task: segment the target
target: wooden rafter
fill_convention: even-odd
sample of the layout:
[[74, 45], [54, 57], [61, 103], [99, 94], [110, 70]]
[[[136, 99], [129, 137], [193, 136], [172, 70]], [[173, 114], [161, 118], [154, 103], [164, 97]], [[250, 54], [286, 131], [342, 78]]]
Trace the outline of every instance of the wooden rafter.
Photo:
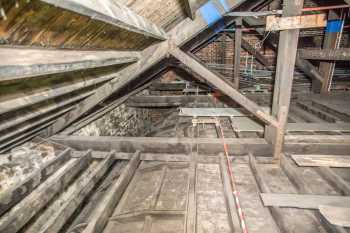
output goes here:
[[86, 0], [82, 1], [76, 0], [40, 0], [42, 1], [55, 6], [83, 15], [87, 16], [95, 20], [101, 21], [133, 32], [139, 33], [145, 36], [161, 40], [165, 40], [166, 36], [165, 32], [157, 26], [134, 12], [127, 7], [120, 3], [116, 1], [107, 0], [101, 1]]
[[25, 78], [50, 74], [68, 72], [79, 70], [125, 64], [136, 62], [140, 56], [139, 52], [125, 51], [87, 51], [65, 50], [34, 49], [26, 48], [0, 48], [0, 57], [7, 57], [0, 63], [0, 82], [9, 81], [16, 81]]

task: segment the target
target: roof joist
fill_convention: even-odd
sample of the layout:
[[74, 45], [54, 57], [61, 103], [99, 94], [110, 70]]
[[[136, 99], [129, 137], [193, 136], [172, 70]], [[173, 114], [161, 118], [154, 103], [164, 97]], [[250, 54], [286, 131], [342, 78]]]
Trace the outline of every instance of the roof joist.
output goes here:
[[20, 48], [0, 48], [0, 57], [7, 57], [0, 63], [0, 82], [21, 80], [21, 79], [36, 76], [75, 71], [101, 67], [126, 64], [136, 62], [139, 58], [141, 53], [132, 51], [87, 51], [65, 50], [28, 49]]
[[141, 34], [145, 36], [160, 40], [166, 40], [166, 34], [161, 28], [145, 19], [134, 12], [127, 7], [121, 4], [116, 1], [108, 0], [101, 1], [95, 0], [86, 0], [82, 1], [76, 0], [42, 0], [42, 1], [67, 10], [86, 16], [90, 17], [91, 19], [104, 22], [126, 30]]

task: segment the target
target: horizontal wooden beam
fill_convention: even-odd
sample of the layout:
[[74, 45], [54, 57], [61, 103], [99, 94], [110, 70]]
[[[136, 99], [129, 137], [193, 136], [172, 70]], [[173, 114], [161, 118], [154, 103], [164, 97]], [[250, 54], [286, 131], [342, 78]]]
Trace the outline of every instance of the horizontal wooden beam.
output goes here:
[[0, 57], [7, 57], [0, 63], [0, 82], [11, 81], [19, 81], [25, 78], [37, 76], [81, 70], [102, 67], [125, 64], [136, 62], [140, 56], [140, 52], [126, 51], [128, 52], [120, 51], [87, 51], [65, 50], [35, 49], [25, 48], [0, 48]]
[[204, 103], [214, 101], [214, 98], [212, 96], [204, 95], [197, 95], [167, 96], [159, 96], [153, 95], [155, 96], [135, 96], [130, 98], [126, 101], [126, 105], [129, 107], [173, 107], [184, 106], [191, 102]]
[[121, 28], [134, 32], [139, 33], [145, 36], [161, 40], [166, 40], [166, 33], [156, 25], [150, 22], [144, 18], [140, 16], [130, 9], [122, 4], [116, 1], [109, 0], [99, 1], [87, 0], [83, 1], [75, 0], [40, 0], [42, 1], [55, 6], [61, 8], [92, 18], [94, 20], [101, 21], [115, 26]]
[[292, 29], [296, 29], [313, 28], [326, 27], [327, 23], [327, 18], [326, 14], [313, 14], [311, 15], [292, 16], [288, 17], [280, 17], [273, 15], [267, 16], [266, 19], [266, 30], [269, 31], [288, 30]]
[[184, 65], [196, 73], [201, 76], [201, 78], [205, 80], [217, 88], [226, 95], [253, 114], [265, 123], [277, 126], [277, 120], [255, 103], [246, 97], [237, 90], [229, 83], [217, 74], [211, 71], [195, 59], [179, 49], [180, 48], [176, 48], [172, 50], [171, 49], [170, 54], [177, 59]]
[[342, 48], [338, 49], [299, 49], [298, 52], [300, 57], [304, 59], [315, 60], [322, 60], [341, 61], [349, 61], [350, 59], [350, 49], [348, 48]]
[[[205, 155], [215, 155], [223, 151], [222, 139], [216, 138], [175, 138], [153, 137], [103, 137], [75, 136], [57, 135], [52, 137], [53, 141], [73, 148], [81, 151], [91, 149], [98, 151], [109, 151], [114, 150], [118, 152], [133, 153], [138, 150], [144, 153], [167, 154], [189, 154], [193, 149], [198, 147], [198, 153]], [[349, 139], [340, 138], [334, 140], [330, 139], [335, 135], [328, 136], [328, 140], [324, 139], [320, 141], [309, 139], [319, 135], [295, 135], [291, 140], [287, 134], [285, 144], [285, 153], [308, 154], [327, 153], [337, 155], [342, 155], [347, 154], [350, 148]], [[233, 155], [244, 155], [251, 152], [258, 156], [266, 155], [270, 156], [272, 151], [270, 145], [262, 138], [226, 138], [225, 141], [228, 146], [229, 153]]]

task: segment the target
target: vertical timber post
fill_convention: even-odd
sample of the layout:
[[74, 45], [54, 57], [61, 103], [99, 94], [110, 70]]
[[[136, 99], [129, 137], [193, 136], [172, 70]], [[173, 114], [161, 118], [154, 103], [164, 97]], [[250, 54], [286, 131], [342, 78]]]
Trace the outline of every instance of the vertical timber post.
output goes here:
[[241, 53], [242, 35], [242, 19], [240, 16], [236, 21], [235, 37], [234, 54], [234, 87], [238, 90], [239, 90], [240, 80], [240, 71]]
[[[329, 11], [328, 20], [328, 25], [324, 39], [323, 45], [323, 49], [336, 49], [338, 46], [339, 41], [339, 37], [341, 33], [341, 32], [340, 28], [342, 27], [336, 26], [334, 29], [333, 26], [328, 26], [330, 25], [341, 22], [339, 17], [335, 11]], [[324, 94], [328, 94], [330, 90], [331, 85], [335, 67], [335, 62], [333, 61], [328, 61], [326, 62], [321, 62], [319, 68], [319, 70], [323, 78], [323, 83], [322, 81], [321, 86], [318, 84], [315, 85], [316, 91], [313, 86], [314, 91], [318, 93]]]
[[[272, 107], [272, 116], [276, 117], [278, 121], [278, 125], [276, 127], [272, 126], [267, 126], [265, 132], [265, 139], [273, 145], [273, 155], [275, 160], [279, 162], [283, 148], [284, 140], [284, 136], [288, 115], [291, 98], [295, 64], [297, 52], [299, 33], [299, 29], [294, 29], [290, 30], [285, 30], [280, 32], [280, 36], [278, 49], [278, 53], [274, 91]], [[304, 2], [304, 0], [283, 0], [283, 17], [287, 17], [301, 15]]]

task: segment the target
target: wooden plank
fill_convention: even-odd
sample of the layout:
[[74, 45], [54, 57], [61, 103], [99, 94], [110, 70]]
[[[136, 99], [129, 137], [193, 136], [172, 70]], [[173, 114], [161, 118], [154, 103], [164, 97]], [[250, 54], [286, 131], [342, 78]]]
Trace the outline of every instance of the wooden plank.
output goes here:
[[150, 22], [119, 2], [108, 0], [103, 1], [103, 2], [91, 0], [80, 1], [78, 0], [40, 0], [42, 1], [55, 6], [61, 8], [89, 17], [95, 20], [104, 22], [126, 30], [142, 34], [142, 35], [160, 40], [165, 40], [166, 36], [165, 32], [156, 25]]
[[0, 194], [0, 216], [32, 192], [38, 186], [43, 182], [51, 175], [55, 172], [65, 163], [70, 159], [71, 153], [71, 149], [68, 148], [55, 157], [53, 160], [49, 161], [42, 165], [42, 167], [17, 185], [10, 189], [5, 191]]
[[297, 154], [292, 154], [291, 156], [296, 163], [300, 166], [319, 167], [327, 167], [350, 168], [350, 154], [349, 156], [329, 155], [314, 155], [307, 154], [303, 155]]
[[104, 228], [108, 222], [109, 218], [113, 212], [121, 197], [133, 176], [140, 162], [140, 153], [138, 150], [128, 164], [124, 169], [121, 175], [118, 179], [112, 186], [107, 194], [94, 211], [93, 215], [91, 218], [91, 220], [87, 226], [82, 232], [85, 233], [101, 233]]
[[8, 212], [0, 218], [0, 232], [13, 233], [17, 232], [51, 200], [62, 190], [69, 184], [71, 180], [75, 177], [84, 169], [88, 166], [90, 159], [90, 150], [86, 155], [78, 159], [72, 159], [60, 169], [52, 175], [42, 184], [32, 192], [19, 203], [15, 206]]
[[327, 19], [326, 14], [313, 14], [311, 15], [302, 15], [286, 17], [281, 17], [273, 15], [267, 16], [266, 19], [266, 30], [269, 31], [274, 31], [285, 30], [296, 29], [315, 28], [326, 27], [327, 23]]
[[339, 49], [300, 49], [298, 50], [299, 56], [303, 58], [303, 59], [318, 60], [338, 61], [349, 61], [350, 59], [350, 49], [348, 48], [343, 48]]
[[315, 132], [313, 131], [322, 132], [350, 132], [350, 124], [348, 123], [326, 123], [322, 122], [324, 123], [289, 123], [287, 126], [287, 132]]
[[337, 196], [315, 195], [291, 194], [286, 194], [264, 193], [260, 195], [265, 206], [283, 207], [290, 208], [313, 209], [318, 209], [322, 205], [336, 205], [341, 206], [345, 203], [350, 203], [350, 196]]
[[331, 224], [343, 227], [350, 227], [350, 206], [346, 207], [342, 206], [325, 205], [319, 207], [320, 212]]
[[180, 116], [197, 117], [228, 117], [233, 116], [237, 117], [237, 116], [241, 117], [246, 116], [246, 114], [242, 112], [242, 110], [235, 108], [180, 108], [179, 110], [179, 114]]
[[139, 59], [141, 53], [130, 51], [125, 52], [123, 51], [89, 51], [67, 50], [35, 49], [23, 48], [0, 48], [0, 57], [6, 57], [0, 66], [0, 82], [9, 81], [19, 81], [25, 78], [44, 75], [74, 71], [108, 66], [125, 64], [135, 62]]
[[196, 73], [201, 76], [201, 78], [212, 84], [226, 95], [246, 109], [257, 117], [264, 122], [268, 124], [277, 125], [277, 122], [275, 118], [271, 116], [267, 113], [262, 108], [252, 101], [243, 95], [237, 90], [228, 82], [218, 75], [214, 73], [207, 68], [199, 62], [193, 57], [180, 50], [179, 48], [171, 49], [171, 55], [180, 61], [184, 65]]
[[48, 214], [48, 220], [42, 226], [41, 224], [37, 225], [31, 226], [27, 233], [55, 233], [59, 232], [64, 225], [69, 219], [91, 191], [106, 173], [111, 166], [115, 160], [115, 152], [110, 152], [107, 156], [93, 171], [85, 176], [80, 177], [73, 185], [74, 186], [69, 189], [73, 189], [72, 194], [68, 200], [63, 203], [54, 213], [49, 212], [44, 214]]

